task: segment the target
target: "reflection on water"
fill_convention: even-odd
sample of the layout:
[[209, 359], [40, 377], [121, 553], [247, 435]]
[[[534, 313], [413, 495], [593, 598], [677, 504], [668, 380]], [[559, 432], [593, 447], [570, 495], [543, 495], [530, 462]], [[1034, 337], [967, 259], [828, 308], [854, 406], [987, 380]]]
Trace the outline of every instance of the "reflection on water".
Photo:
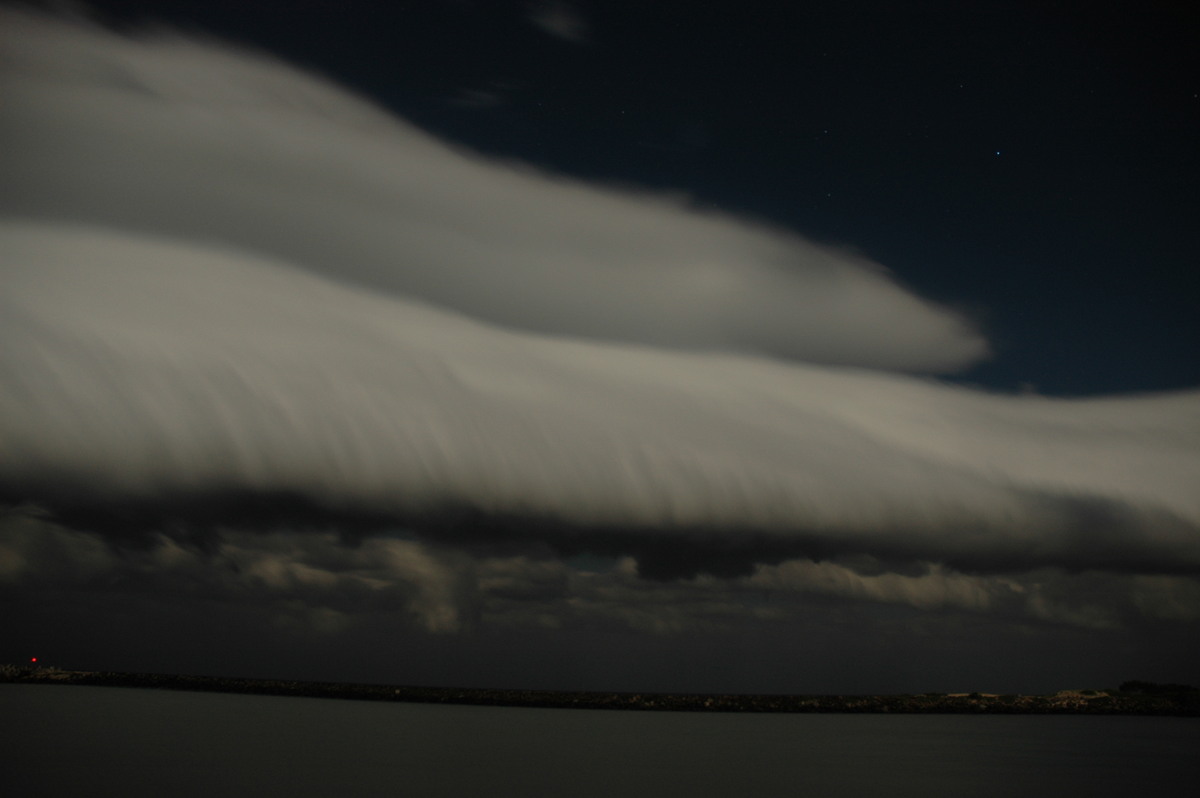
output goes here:
[[367, 796], [374, 795], [459, 796], [471, 794], [605, 796], [861, 795], [886, 791], [887, 795], [1062, 796], [1192, 795], [1196, 751], [1200, 749], [1200, 720], [1179, 718], [1046, 716], [745, 715], [626, 712], [419, 705], [67, 686], [0, 685], [0, 745], [3, 751], [5, 795], [86, 796]]

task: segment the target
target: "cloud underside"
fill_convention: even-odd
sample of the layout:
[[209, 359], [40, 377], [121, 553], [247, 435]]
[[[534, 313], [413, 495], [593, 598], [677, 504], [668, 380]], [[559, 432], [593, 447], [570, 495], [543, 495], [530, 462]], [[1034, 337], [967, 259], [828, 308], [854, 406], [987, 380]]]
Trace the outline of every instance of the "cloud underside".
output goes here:
[[898, 373], [958, 369], [987, 355], [987, 344], [963, 317], [914, 295], [866, 260], [730, 216], [698, 213], [684, 200], [585, 185], [457, 151], [332, 86], [267, 58], [166, 35], [135, 39], [4, 11], [0, 28], [0, 269], [0, 502], [0, 579], [4, 585], [179, 592], [267, 606], [281, 619], [335, 632], [363, 613], [404, 610], [425, 630], [447, 633], [482, 623], [550, 626], [610, 622], [658, 632], [732, 618], [786, 618], [789, 595], [1027, 617], [1100, 629], [1138, 618], [1195, 622], [1200, 551], [1200, 392], [1075, 400], [993, 395]]
[[135, 549], [114, 548], [96, 535], [68, 529], [30, 513], [9, 512], [0, 521], [0, 592], [14, 588], [36, 591], [51, 605], [59, 595], [119, 595], [131, 609], [149, 597], [174, 604], [203, 603], [255, 614], [269, 627], [295, 634], [337, 637], [383, 617], [402, 628], [440, 635], [490, 630], [623, 631], [659, 635], [728, 630], [747, 625], [779, 629], [816, 607], [850, 604], [973, 619], [992, 618], [1015, 624], [1039, 624], [1103, 632], [1147, 625], [1168, 626], [1200, 622], [1200, 581], [1188, 576], [1089, 573], [1067, 574], [1053, 568], [1008, 575], [967, 575], [939, 565], [925, 564], [900, 573], [866, 557], [817, 562], [803, 557], [756, 567], [749, 575], [722, 577], [706, 575], [670, 582], [644, 578], [633, 557], [566, 559], [534, 553], [468, 551], [409, 539], [374, 537], [352, 545], [330, 532], [250, 532], [227, 529], [205, 550], [161, 534]]

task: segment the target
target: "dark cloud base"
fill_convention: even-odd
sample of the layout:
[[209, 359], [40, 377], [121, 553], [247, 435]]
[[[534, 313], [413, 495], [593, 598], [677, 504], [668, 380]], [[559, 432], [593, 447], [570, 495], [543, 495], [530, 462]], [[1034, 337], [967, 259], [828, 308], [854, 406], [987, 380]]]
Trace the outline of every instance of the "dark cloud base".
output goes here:
[[361, 506], [337, 506], [296, 491], [237, 488], [166, 492], [141, 497], [96, 495], [79, 485], [40, 481], [37, 485], [0, 484], [0, 506], [36, 508], [48, 518], [71, 529], [95, 533], [117, 547], [150, 545], [160, 534], [210, 552], [222, 529], [270, 531], [333, 531], [350, 546], [372, 536], [403, 536], [479, 554], [524, 553], [569, 557], [583, 555], [636, 558], [641, 577], [662, 581], [686, 579], [702, 574], [725, 578], [749, 576], [758, 565], [773, 565], [789, 559], [833, 560], [901, 573], [919, 563], [939, 563], [966, 574], [1018, 573], [1048, 567], [1076, 573], [1092, 570], [1121, 574], [1199, 575], [1200, 567], [1190, 548], [1191, 525], [1167, 511], [1135, 510], [1113, 499], [1045, 495], [1041, 499], [1061, 521], [1055, 536], [1005, 538], [987, 530], [962, 529], [958, 535], [899, 528], [849, 536], [829, 529], [768, 530], [741, 528], [583, 526], [541, 515], [498, 514], [460, 503], [414, 512], [388, 512]]
[[[256, 511], [240, 517], [261, 523], [256, 530], [219, 525], [172, 524], [173, 513], [163, 508], [107, 516], [107, 533], [134, 518], [141, 532], [117, 537], [28, 508], [9, 509], [0, 520], [0, 605], [9, 623], [0, 647], [0, 661], [20, 662], [32, 655], [59, 667], [450, 686], [717, 692], [910, 692], [937, 691], [1044, 692], [1067, 687], [1107, 687], [1130, 678], [1183, 682], [1200, 662], [1200, 579], [1065, 570], [1043, 566], [1023, 574], [972, 576], [929, 562], [890, 563], [873, 557], [841, 554], [827, 560], [780, 549], [749, 552], [616, 535], [576, 539], [567, 534], [484, 534], [461, 513], [437, 531], [374, 533], [372, 523], [328, 514], [299, 528], [275, 526], [303, 514], [304, 503], [281, 502], [286, 514], [259, 496]], [[208, 505], [210, 512], [247, 504], [225, 500]]]

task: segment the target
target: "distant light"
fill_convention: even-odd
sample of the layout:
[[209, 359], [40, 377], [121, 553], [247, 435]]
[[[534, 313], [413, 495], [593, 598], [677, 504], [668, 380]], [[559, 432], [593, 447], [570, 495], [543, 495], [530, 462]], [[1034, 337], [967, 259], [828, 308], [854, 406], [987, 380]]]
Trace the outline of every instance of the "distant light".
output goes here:
[[37, 657], [32, 657], [31, 659], [31, 663], [36, 663], [37, 661]]
[[1001, 152], [1001, 151], [998, 150], [994, 152], [996, 156], [1000, 156]]

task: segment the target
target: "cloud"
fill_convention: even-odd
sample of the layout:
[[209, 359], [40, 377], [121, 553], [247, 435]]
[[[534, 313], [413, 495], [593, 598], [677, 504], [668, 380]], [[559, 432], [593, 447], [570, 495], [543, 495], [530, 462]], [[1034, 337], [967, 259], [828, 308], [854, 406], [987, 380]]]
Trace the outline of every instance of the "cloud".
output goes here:
[[1198, 393], [1082, 400], [1000, 396], [898, 375], [550, 338], [505, 330], [397, 297], [343, 285], [239, 251], [62, 224], [2, 222], [6, 285], [0, 329], [0, 416], [6, 445], [0, 455], [0, 483], [13, 500], [36, 501], [99, 523], [115, 507], [110, 528], [234, 522], [280, 526], [301, 521], [409, 526], [464, 545], [508, 538], [539, 540], [563, 551], [637, 552], [645, 572], [671, 577], [703, 571], [749, 572], [754, 562], [861, 552], [896, 561], [940, 561], [967, 570], [991, 571], [1046, 566], [1192, 574], [1200, 568]]
[[588, 32], [588, 24], [575, 4], [561, 0], [540, 0], [530, 5], [528, 16], [531, 23], [549, 35], [573, 43], [580, 43], [586, 40]]
[[343, 636], [392, 614], [433, 636], [476, 629], [634, 629], [657, 634], [793, 621], [814, 600], [1099, 629], [1196, 621], [1200, 542], [1200, 392], [1069, 400], [993, 394], [896, 372], [960, 368], [987, 354], [986, 342], [959, 316], [905, 291], [877, 265], [786, 233], [642, 192], [590, 186], [455, 150], [333, 86], [265, 57], [164, 34], [135, 38], [3, 11], [0, 140], [0, 500], [19, 507], [0, 520], [0, 588], [117, 593], [250, 607], [275, 628]]
[[478, 109], [492, 109], [503, 105], [508, 101], [505, 95], [501, 90], [483, 89], [463, 89], [447, 101], [448, 105], [461, 108]]
[[901, 603], [924, 609], [945, 606], [953, 606], [976, 611], [986, 610], [994, 605], [996, 592], [1015, 591], [1016, 587], [1009, 579], [992, 577], [981, 578], [948, 571], [941, 566], [934, 566], [925, 573], [911, 576], [887, 571], [876, 574], [862, 574], [849, 567], [830, 562], [819, 563], [808, 560], [791, 560], [777, 565], [760, 567], [748, 581], [749, 585], [774, 590], [792, 590], [889, 603]]
[[589, 185], [518, 164], [490, 161], [439, 141], [360, 98], [266, 56], [160, 32], [133, 37], [5, 10], [0, 28], [0, 88], [5, 98], [0, 125], [0, 214], [103, 225], [135, 232], [233, 246], [351, 284], [420, 299], [497, 324], [548, 334], [630, 342], [683, 349], [758, 352], [786, 358], [908, 371], [959, 370], [989, 355], [986, 341], [962, 315], [923, 299], [899, 285], [884, 268], [850, 252], [809, 242], [791, 233], [727, 215], [699, 211], [684, 198]]
[[440, 635], [490, 629], [631, 631], [661, 635], [732, 629], [747, 623], [785, 626], [816, 599], [979, 618], [985, 615], [1091, 630], [1110, 630], [1147, 623], [1194, 623], [1200, 616], [1200, 583], [1194, 578], [1090, 573], [1068, 576], [1045, 569], [1022, 575], [994, 576], [967, 575], [927, 563], [921, 573], [862, 572], [862, 563], [795, 560], [758, 568], [752, 576], [726, 579], [706, 575], [671, 583], [645, 579], [633, 558], [626, 557], [585, 565], [552, 557], [470, 554], [415, 540], [376, 537], [351, 546], [331, 532], [272, 532], [223, 529], [209, 550], [200, 550], [160, 534], [145, 548], [113, 548], [91, 533], [71, 530], [24, 510], [0, 512], [0, 590], [22, 588], [51, 596], [56, 591], [125, 594], [133, 605], [151, 596], [174, 603], [208, 602], [260, 613], [272, 627], [297, 634], [342, 635], [380, 616], [393, 616], [413, 630]]
[[472, 570], [454, 567], [462, 558], [407, 540], [377, 538], [349, 548], [333, 533], [268, 533], [224, 529], [209, 550], [200, 550], [160, 533], [141, 548], [112, 548], [98, 535], [70, 529], [24, 510], [0, 511], [0, 589], [20, 586], [48, 591], [63, 589], [74, 592], [113, 591], [131, 596], [157, 595], [168, 600], [199, 600], [265, 610], [273, 625], [327, 633], [341, 632], [365, 616], [381, 613], [401, 613], [416, 627], [435, 633], [457, 632], [468, 622], [472, 604]]

